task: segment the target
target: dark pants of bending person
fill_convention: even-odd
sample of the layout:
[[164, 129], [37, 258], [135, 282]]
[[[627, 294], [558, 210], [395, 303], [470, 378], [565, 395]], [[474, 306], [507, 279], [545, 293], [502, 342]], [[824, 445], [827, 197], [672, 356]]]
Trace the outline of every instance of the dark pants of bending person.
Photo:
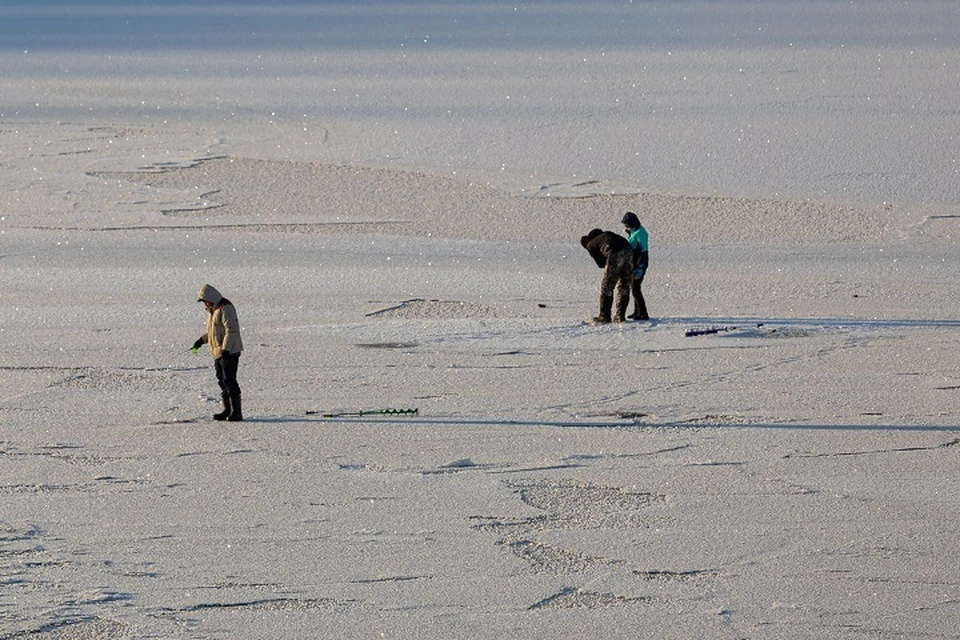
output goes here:
[[612, 319], [616, 322], [624, 322], [626, 310], [629, 304], [632, 280], [633, 255], [631, 250], [628, 248], [614, 253], [608, 258], [601, 282], [601, 310], [597, 320], [603, 322], [610, 322], [614, 291], [617, 295], [617, 304], [615, 314]]

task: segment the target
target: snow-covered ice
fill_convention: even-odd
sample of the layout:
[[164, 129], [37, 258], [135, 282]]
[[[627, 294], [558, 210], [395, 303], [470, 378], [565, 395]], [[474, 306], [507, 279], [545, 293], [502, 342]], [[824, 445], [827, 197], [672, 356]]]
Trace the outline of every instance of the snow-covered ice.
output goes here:
[[[51, 0], [0, 6], [0, 491], [0, 638], [483, 637], [956, 637], [960, 577], [948, 551], [959, 547], [955, 507], [960, 493], [957, 240], [960, 235], [960, 8], [944, 2], [554, 2], [380, 3], [216, 1], [156, 4]], [[651, 234], [652, 262], [644, 288], [653, 321], [603, 327], [582, 322], [596, 313], [600, 273], [577, 240], [593, 226], [616, 230], [624, 211], [635, 210]], [[219, 400], [210, 357], [188, 351], [204, 326], [195, 291], [208, 281], [237, 304], [246, 349], [240, 363], [245, 422], [212, 422]]]

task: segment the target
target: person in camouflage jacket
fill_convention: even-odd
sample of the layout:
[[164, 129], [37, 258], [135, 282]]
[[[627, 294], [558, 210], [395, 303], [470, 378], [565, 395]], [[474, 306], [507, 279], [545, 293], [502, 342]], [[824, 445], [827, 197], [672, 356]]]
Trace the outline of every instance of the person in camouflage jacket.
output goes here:
[[629, 303], [634, 260], [633, 252], [627, 239], [613, 232], [594, 229], [581, 238], [581, 245], [587, 250], [598, 266], [604, 270], [601, 282], [600, 313], [593, 321], [600, 323], [607, 323], [611, 321], [614, 289], [617, 293], [617, 302], [616, 313], [612, 319], [616, 322], [623, 322]]

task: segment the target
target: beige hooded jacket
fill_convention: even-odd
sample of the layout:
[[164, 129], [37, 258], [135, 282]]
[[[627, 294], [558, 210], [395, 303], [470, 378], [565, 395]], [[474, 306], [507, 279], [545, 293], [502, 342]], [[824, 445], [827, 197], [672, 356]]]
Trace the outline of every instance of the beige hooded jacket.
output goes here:
[[220, 358], [224, 352], [235, 355], [240, 354], [243, 349], [237, 312], [232, 303], [221, 295], [217, 289], [208, 284], [203, 284], [198, 294], [198, 301], [206, 301], [215, 306], [207, 319], [207, 334], [201, 337], [202, 341], [209, 344], [210, 350], [214, 359]]

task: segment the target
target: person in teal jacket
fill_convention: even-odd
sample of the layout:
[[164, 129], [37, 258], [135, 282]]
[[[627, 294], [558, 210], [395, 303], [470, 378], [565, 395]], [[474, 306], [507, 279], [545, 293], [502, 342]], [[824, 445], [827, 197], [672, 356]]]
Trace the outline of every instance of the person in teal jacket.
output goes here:
[[634, 311], [628, 318], [635, 320], [648, 320], [649, 318], [644, 297], [642, 293], [642, 285], [649, 261], [649, 239], [647, 230], [643, 227], [635, 213], [628, 211], [623, 217], [621, 221], [625, 228], [628, 241], [633, 251], [634, 265], [632, 285], [632, 292], [634, 299]]

